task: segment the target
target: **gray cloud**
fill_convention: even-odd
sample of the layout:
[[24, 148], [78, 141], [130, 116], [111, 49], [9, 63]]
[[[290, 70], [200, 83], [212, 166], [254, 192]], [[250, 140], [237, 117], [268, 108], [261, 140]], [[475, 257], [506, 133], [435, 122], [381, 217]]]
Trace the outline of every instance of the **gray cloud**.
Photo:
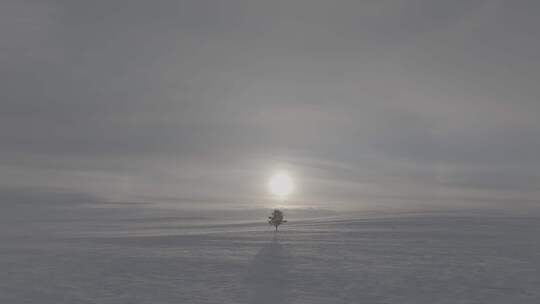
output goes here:
[[4, 1], [0, 6], [1, 60], [0, 93], [2, 108], [0, 112], [0, 183], [5, 187], [46, 187], [67, 189], [112, 200], [134, 200], [160, 197], [225, 205], [270, 203], [264, 188], [265, 178], [276, 167], [287, 167], [299, 177], [301, 192], [294, 199], [296, 204], [343, 208], [354, 208], [374, 203], [377, 197], [391, 197], [396, 205], [418, 197], [470, 200], [503, 199], [533, 199], [538, 193], [539, 170], [540, 92], [535, 81], [540, 77], [540, 43], [536, 37], [538, 5], [530, 1], [447, 1], [405, 0], [397, 1], [227, 1], [90, 1]]

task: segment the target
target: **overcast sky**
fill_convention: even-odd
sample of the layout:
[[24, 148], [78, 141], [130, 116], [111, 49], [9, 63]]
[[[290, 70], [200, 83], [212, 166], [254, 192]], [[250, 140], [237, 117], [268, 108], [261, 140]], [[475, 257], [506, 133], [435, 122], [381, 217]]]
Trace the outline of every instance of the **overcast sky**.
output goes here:
[[274, 204], [266, 191], [266, 181], [275, 169], [287, 169], [297, 182], [297, 190], [289, 205], [359, 210], [368, 206], [501, 206], [512, 208], [536, 205], [540, 192], [540, 5], [538, 1], [404, 0], [329, 1], [309, 0], [242, 1], [192, 0], [131, 0], [103, 1], [3, 0], [0, 4], [0, 193], [63, 192], [109, 201], [169, 202], [183, 206], [219, 207], [236, 206], [270, 206]]

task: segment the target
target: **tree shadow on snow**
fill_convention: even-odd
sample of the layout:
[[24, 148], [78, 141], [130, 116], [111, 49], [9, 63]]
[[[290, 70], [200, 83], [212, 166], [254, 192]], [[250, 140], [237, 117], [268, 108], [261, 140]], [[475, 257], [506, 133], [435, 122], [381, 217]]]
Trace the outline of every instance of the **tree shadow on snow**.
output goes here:
[[247, 284], [251, 287], [250, 302], [254, 304], [278, 303], [285, 304], [290, 302], [289, 297], [289, 285], [290, 281], [288, 275], [292, 265], [290, 255], [280, 242], [278, 237], [275, 233], [273, 238], [270, 242], [263, 246], [255, 256], [248, 270]]

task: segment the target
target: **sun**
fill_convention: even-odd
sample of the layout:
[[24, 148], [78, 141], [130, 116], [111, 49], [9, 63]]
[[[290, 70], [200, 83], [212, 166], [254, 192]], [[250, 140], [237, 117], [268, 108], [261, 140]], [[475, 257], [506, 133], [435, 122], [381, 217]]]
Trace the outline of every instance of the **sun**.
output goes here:
[[294, 190], [294, 183], [292, 179], [287, 172], [278, 172], [273, 175], [270, 179], [268, 186], [271, 193], [281, 199], [284, 199], [291, 194]]

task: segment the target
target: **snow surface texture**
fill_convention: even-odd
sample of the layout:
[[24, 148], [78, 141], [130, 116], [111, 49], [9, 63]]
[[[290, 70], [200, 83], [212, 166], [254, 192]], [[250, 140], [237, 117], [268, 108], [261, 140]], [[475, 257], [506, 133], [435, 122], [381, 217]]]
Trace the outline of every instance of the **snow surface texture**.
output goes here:
[[10, 216], [3, 213], [0, 236], [0, 303], [221, 303], [322, 303], [431, 303], [540, 303], [540, 220], [534, 217], [426, 215], [377, 218], [292, 221], [282, 226], [277, 234], [261, 219], [261, 223], [243, 223], [215, 224], [198, 222], [194, 219], [146, 213], [132, 214], [123, 210], [89, 209], [83, 212], [39, 212], [26, 218], [23, 211]]

